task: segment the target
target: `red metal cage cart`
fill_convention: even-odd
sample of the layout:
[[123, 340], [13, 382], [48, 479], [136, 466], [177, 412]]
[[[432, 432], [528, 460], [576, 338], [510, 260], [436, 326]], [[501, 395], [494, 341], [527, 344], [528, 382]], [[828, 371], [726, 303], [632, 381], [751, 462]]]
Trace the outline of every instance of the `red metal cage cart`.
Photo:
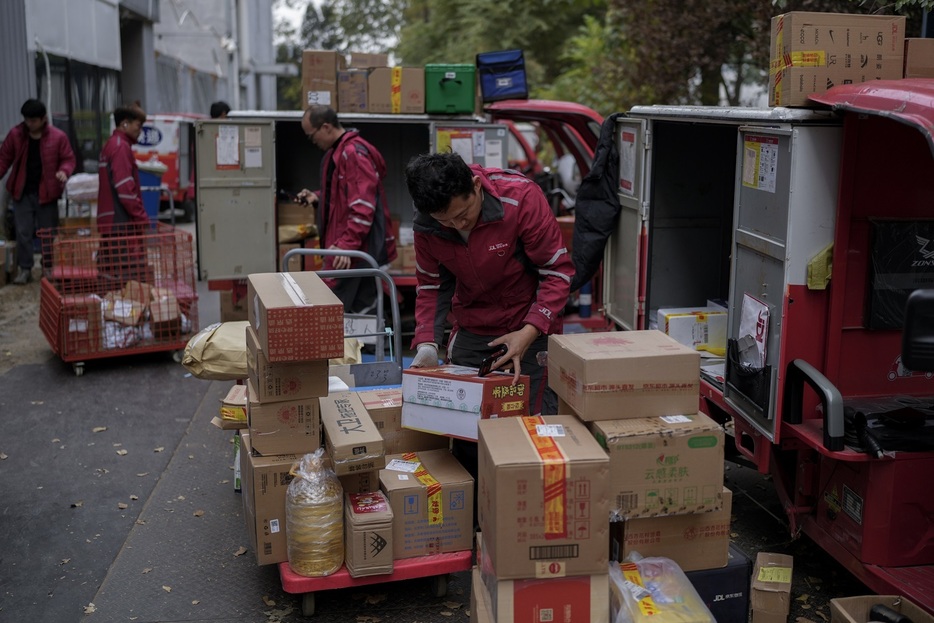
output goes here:
[[107, 235], [101, 235], [93, 227], [67, 226], [41, 231], [43, 274], [41, 285], [39, 325], [54, 352], [64, 361], [73, 363], [75, 375], [83, 375], [85, 360], [132, 354], [172, 351], [178, 356], [191, 336], [198, 331], [197, 295], [191, 234], [164, 224], [142, 225], [132, 224], [117, 226]]

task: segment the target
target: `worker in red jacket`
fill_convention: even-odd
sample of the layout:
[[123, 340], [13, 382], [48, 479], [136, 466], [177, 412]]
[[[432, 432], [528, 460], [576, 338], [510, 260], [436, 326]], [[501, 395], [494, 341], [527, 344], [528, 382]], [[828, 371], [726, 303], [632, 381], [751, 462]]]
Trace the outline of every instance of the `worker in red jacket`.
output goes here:
[[415, 158], [406, 167], [406, 181], [417, 212], [414, 224], [417, 284], [414, 343], [418, 349], [412, 367], [434, 366], [438, 364], [438, 346], [442, 344], [448, 313], [454, 317], [447, 352], [452, 363], [476, 367], [501, 344], [509, 349], [493, 363], [492, 369], [513, 366], [516, 382], [520, 373], [530, 374], [530, 413], [555, 414], [558, 400], [547, 384], [547, 370], [537, 355], [547, 352], [547, 335], [562, 331], [562, 316], [574, 270], [557, 221], [539, 185], [517, 172], [469, 165], [456, 153], [426, 154]]
[[65, 182], [75, 169], [76, 161], [66, 134], [48, 123], [46, 107], [40, 100], [29, 99], [20, 107], [24, 121], [11, 129], [0, 147], [0, 178], [12, 169], [6, 187], [11, 196], [15, 223], [18, 272], [14, 280], [14, 284], [23, 285], [30, 281], [34, 263], [33, 240], [37, 229], [57, 228], [59, 216], [57, 201], [62, 196]]
[[[321, 169], [321, 194], [304, 189], [298, 193], [299, 200], [308, 203], [317, 203], [316, 222], [321, 248], [363, 251], [372, 256], [380, 266], [387, 265], [396, 258], [395, 238], [391, 226], [391, 218], [383, 184], [386, 173], [385, 160], [375, 147], [363, 139], [357, 131], [343, 128], [335, 111], [327, 106], [312, 106], [305, 111], [301, 124], [308, 139], [325, 152]], [[346, 312], [367, 313], [374, 309], [377, 296], [375, 278], [367, 277], [326, 281], [343, 303]], [[345, 256], [324, 257], [324, 269], [372, 268], [368, 263]]]
[[137, 101], [133, 104], [116, 108], [113, 114], [116, 127], [102, 150], [99, 160], [99, 180], [97, 226], [102, 238], [96, 261], [103, 278], [111, 279], [111, 288], [121, 288], [128, 281], [152, 282], [152, 277], [147, 269], [146, 242], [142, 236], [150, 229], [150, 220], [143, 203], [137, 163], [131, 148], [139, 138], [146, 115]]
[[98, 165], [99, 181], [97, 220], [98, 229], [102, 235], [132, 233], [141, 233], [144, 226], [149, 226], [149, 218], [144, 206], [141, 193], [138, 166], [131, 147], [138, 140], [146, 115], [138, 103], [116, 108], [113, 114], [116, 127], [101, 151]]

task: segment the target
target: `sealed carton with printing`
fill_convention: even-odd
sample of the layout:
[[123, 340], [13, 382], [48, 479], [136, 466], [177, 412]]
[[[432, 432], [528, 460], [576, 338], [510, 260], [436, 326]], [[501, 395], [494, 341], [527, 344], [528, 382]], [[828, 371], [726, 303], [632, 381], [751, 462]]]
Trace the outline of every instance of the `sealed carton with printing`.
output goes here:
[[246, 330], [247, 361], [248, 377], [257, 393], [255, 397], [257, 402], [275, 402], [285, 400], [294, 400], [326, 396], [328, 392], [328, 359], [322, 359], [293, 362], [271, 363], [262, 349], [255, 330], [248, 326]]
[[344, 518], [345, 538], [345, 564], [350, 575], [354, 578], [393, 573], [392, 541], [392, 531], [393, 513], [388, 499], [380, 490], [370, 492], [345, 494]]
[[402, 428], [402, 388], [377, 388], [357, 392], [367, 411], [382, 436], [386, 454], [397, 454], [427, 450], [448, 448], [451, 440], [445, 436]]
[[793, 572], [793, 558], [787, 555], [767, 552], [758, 552], [754, 566], [750, 594], [752, 618], [752, 623], [786, 623], [790, 609], [792, 576]]
[[501, 580], [606, 574], [608, 561], [609, 458], [584, 425], [574, 417], [561, 415], [482, 420], [479, 425], [478, 462], [478, 520], [486, 539], [485, 543], [495, 574]]
[[285, 513], [287, 488], [292, 479], [290, 472], [292, 465], [300, 461], [302, 455], [294, 454], [259, 456], [253, 452], [250, 435], [242, 432], [240, 457], [241, 469], [242, 499], [246, 524], [251, 546], [258, 565], [271, 564], [288, 561], [287, 549]]
[[313, 272], [297, 272], [293, 273], [251, 273], [247, 279], [247, 302], [249, 323], [257, 334], [259, 345], [269, 361], [275, 363], [344, 357], [344, 306], [326, 284]]
[[331, 50], [304, 50], [302, 56], [302, 93], [301, 110], [313, 105], [324, 105], [338, 111], [337, 80], [337, 72], [346, 66], [346, 61], [343, 55]]
[[370, 72], [368, 80], [368, 97], [369, 113], [382, 113], [425, 114], [425, 82], [424, 67], [377, 67]]
[[301, 454], [312, 452], [321, 446], [321, 429], [318, 398], [310, 398], [269, 403], [255, 401], [256, 390], [248, 380], [248, 421], [254, 450], [263, 455], [286, 454], [294, 453]]
[[320, 398], [320, 411], [327, 452], [336, 474], [340, 476], [361, 472], [371, 472], [385, 467], [385, 452], [382, 438], [356, 392], [334, 392], [325, 397]]
[[394, 513], [393, 530], [393, 559], [411, 558], [431, 554], [469, 550], [473, 547], [473, 524], [474, 480], [447, 449], [387, 456], [386, 468], [379, 472], [380, 488], [388, 497]]
[[698, 406], [700, 353], [657, 330], [585, 333], [549, 336], [548, 357], [548, 384], [575, 412], [582, 421], [610, 420], [696, 412]]
[[724, 465], [724, 433], [721, 426], [701, 412], [692, 414], [592, 422], [590, 428], [597, 441], [609, 453], [610, 467], [609, 484], [611, 507], [621, 517], [630, 518], [707, 511], [721, 508]]

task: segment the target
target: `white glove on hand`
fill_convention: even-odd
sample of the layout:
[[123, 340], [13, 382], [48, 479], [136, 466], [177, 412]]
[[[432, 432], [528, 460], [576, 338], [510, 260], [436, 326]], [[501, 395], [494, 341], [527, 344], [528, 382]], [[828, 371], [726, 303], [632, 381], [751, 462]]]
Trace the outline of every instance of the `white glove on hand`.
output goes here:
[[415, 368], [430, 367], [434, 367], [438, 365], [438, 350], [436, 345], [432, 343], [422, 343], [417, 346], [417, 352], [410, 367]]

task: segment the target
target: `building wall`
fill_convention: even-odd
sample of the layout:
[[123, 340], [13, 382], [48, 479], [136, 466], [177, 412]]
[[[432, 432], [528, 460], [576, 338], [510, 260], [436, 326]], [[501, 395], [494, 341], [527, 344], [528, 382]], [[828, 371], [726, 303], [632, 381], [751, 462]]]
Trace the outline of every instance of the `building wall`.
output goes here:
[[27, 28], [27, 44], [30, 50], [37, 51], [40, 47], [48, 53], [110, 69], [121, 69], [120, 12], [117, 0], [26, 0]]
[[27, 47], [26, 10], [24, 0], [5, 0], [0, 3], [0, 58], [4, 58], [3, 79], [3, 87], [0, 91], [0, 142], [5, 137], [10, 127], [22, 120], [19, 110], [25, 100], [36, 96], [36, 80], [34, 64]]

